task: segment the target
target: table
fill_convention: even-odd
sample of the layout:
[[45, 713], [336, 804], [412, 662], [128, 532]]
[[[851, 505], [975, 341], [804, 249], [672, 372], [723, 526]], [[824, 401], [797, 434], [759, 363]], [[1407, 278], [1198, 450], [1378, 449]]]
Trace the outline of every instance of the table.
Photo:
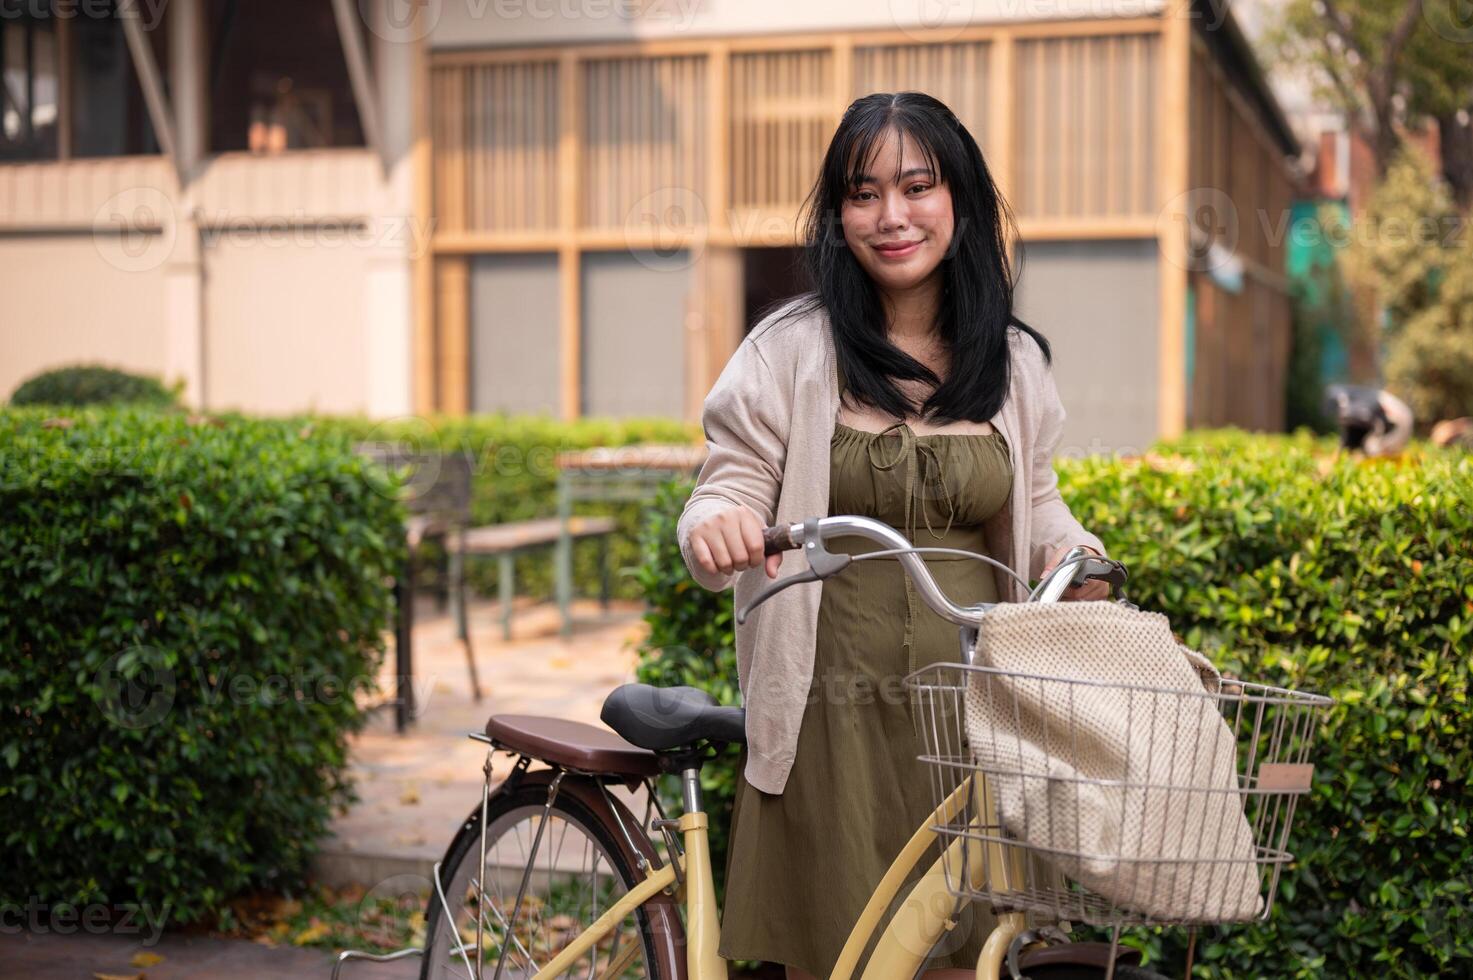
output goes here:
[[556, 457], [558, 472], [558, 518], [561, 530], [555, 552], [556, 594], [561, 620], [561, 635], [567, 638], [572, 632], [571, 602], [572, 596], [572, 536], [569, 532], [573, 503], [580, 501], [617, 502], [648, 501], [660, 485], [679, 476], [696, 476], [705, 460], [708, 451], [704, 445], [679, 444], [673, 445], [646, 444], [621, 447], [606, 447], [558, 453]]

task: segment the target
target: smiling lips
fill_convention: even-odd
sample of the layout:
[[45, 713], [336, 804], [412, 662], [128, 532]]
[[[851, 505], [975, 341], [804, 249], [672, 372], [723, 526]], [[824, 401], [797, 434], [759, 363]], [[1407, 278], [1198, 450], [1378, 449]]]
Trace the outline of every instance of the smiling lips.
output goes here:
[[921, 240], [881, 243], [873, 246], [880, 256], [889, 259], [902, 258], [910, 255], [919, 247]]

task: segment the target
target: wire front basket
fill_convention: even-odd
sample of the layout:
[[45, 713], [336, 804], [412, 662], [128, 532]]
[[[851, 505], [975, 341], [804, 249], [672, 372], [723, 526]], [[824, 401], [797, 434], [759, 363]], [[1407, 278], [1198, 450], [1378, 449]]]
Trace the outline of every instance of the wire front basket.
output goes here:
[[1298, 798], [1309, 790], [1313, 773], [1310, 752], [1317, 723], [1330, 698], [1223, 678], [1220, 691], [1180, 690], [1052, 677], [957, 663], [932, 665], [907, 676], [933, 788], [948, 887], [954, 895], [983, 901], [1000, 911], [1026, 911], [1094, 925], [1197, 924], [1264, 919], [1269, 916], [1283, 866], [1293, 858], [1286, 848]]

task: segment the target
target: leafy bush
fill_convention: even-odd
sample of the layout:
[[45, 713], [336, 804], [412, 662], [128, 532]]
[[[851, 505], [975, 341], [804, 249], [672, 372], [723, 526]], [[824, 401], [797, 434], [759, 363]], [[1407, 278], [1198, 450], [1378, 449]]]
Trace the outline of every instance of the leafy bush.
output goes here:
[[[699, 434], [699, 428], [672, 419], [626, 420], [592, 419], [565, 422], [544, 417], [489, 414], [460, 417], [406, 418], [381, 423], [363, 419], [327, 419], [319, 423], [343, 431], [358, 440], [401, 443], [421, 452], [468, 453], [473, 457], [471, 518], [478, 525], [556, 516], [557, 453], [603, 446], [616, 447], [653, 443], [691, 443]], [[639, 598], [632, 570], [638, 564], [642, 503], [575, 502], [574, 513], [612, 515], [619, 525], [608, 543], [614, 597]], [[553, 594], [552, 548], [518, 556], [516, 567], [518, 592], [546, 598]], [[597, 554], [593, 547], [578, 547], [574, 557], [574, 585], [583, 595], [596, 594], [599, 581]], [[483, 594], [496, 595], [496, 562], [471, 562], [467, 575], [472, 585]], [[437, 572], [429, 569], [419, 581], [434, 584]]]
[[355, 455], [345, 437], [285, 423], [231, 419], [200, 422], [180, 413], [91, 409], [58, 420], [32, 409], [0, 413], [0, 712], [0, 902], [139, 904], [176, 922], [207, 918], [240, 890], [293, 878], [303, 871], [336, 806], [348, 800], [346, 737], [365, 720], [355, 696], [372, 689], [393, 607], [386, 579], [400, 559], [402, 513], [391, 486]]
[[27, 380], [18, 387], [10, 399], [13, 406], [43, 405], [73, 407], [92, 405], [114, 405], [129, 404], [159, 407], [171, 407], [177, 404], [177, 389], [166, 388], [158, 379], [98, 365], [81, 365], [46, 371]]
[[[1466, 837], [1473, 814], [1465, 777], [1473, 760], [1473, 710], [1468, 701], [1473, 598], [1467, 542], [1473, 538], [1473, 457], [1420, 448], [1399, 458], [1370, 461], [1338, 455], [1306, 434], [1280, 438], [1224, 432], [1191, 434], [1137, 459], [1089, 458], [1059, 463], [1062, 493], [1077, 517], [1132, 569], [1131, 595], [1143, 608], [1164, 612], [1185, 639], [1240, 676], [1336, 696], [1317, 743], [1315, 789], [1299, 808], [1290, 849], [1296, 855], [1268, 924], [1207, 930], [1199, 941], [1194, 976], [1215, 978], [1455, 976], [1473, 972], [1473, 848]], [[689, 580], [672, 540], [684, 494], [671, 488], [641, 575], [652, 605], [641, 677], [696, 684], [734, 702], [730, 591], [714, 596]], [[1182, 934], [1169, 930], [1138, 939], [1169, 963], [1182, 962]], [[716, 763], [704, 777], [718, 791], [735, 776]], [[712, 826], [725, 826], [729, 812], [713, 812]]]
[[[722, 705], [741, 705], [735, 650], [731, 591], [719, 594], [708, 591], [691, 580], [677, 545], [676, 524], [693, 484], [689, 481], [673, 481], [662, 488], [640, 537], [643, 560], [637, 572], [637, 583], [650, 607], [644, 618], [650, 629], [641, 642], [637, 681], [658, 686], [690, 685], [711, 693]], [[722, 758], [705, 766], [702, 771], [702, 787], [707, 810], [724, 818], [711, 820], [709, 834], [719, 896], [723, 893], [730, 811], [735, 795], [739, 748], [729, 746]], [[678, 808], [681, 787], [673, 776], [662, 789], [668, 806]]]

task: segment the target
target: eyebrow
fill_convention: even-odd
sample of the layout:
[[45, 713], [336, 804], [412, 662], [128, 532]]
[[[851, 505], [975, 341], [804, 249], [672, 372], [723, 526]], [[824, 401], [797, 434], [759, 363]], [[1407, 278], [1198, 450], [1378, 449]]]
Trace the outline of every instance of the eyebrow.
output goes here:
[[[925, 175], [934, 179], [934, 173], [930, 168], [922, 167], [918, 167], [903, 172], [900, 176], [901, 180], [917, 175]], [[876, 178], [868, 174], [860, 174], [854, 182], [853, 186], [869, 182], [877, 182]]]

